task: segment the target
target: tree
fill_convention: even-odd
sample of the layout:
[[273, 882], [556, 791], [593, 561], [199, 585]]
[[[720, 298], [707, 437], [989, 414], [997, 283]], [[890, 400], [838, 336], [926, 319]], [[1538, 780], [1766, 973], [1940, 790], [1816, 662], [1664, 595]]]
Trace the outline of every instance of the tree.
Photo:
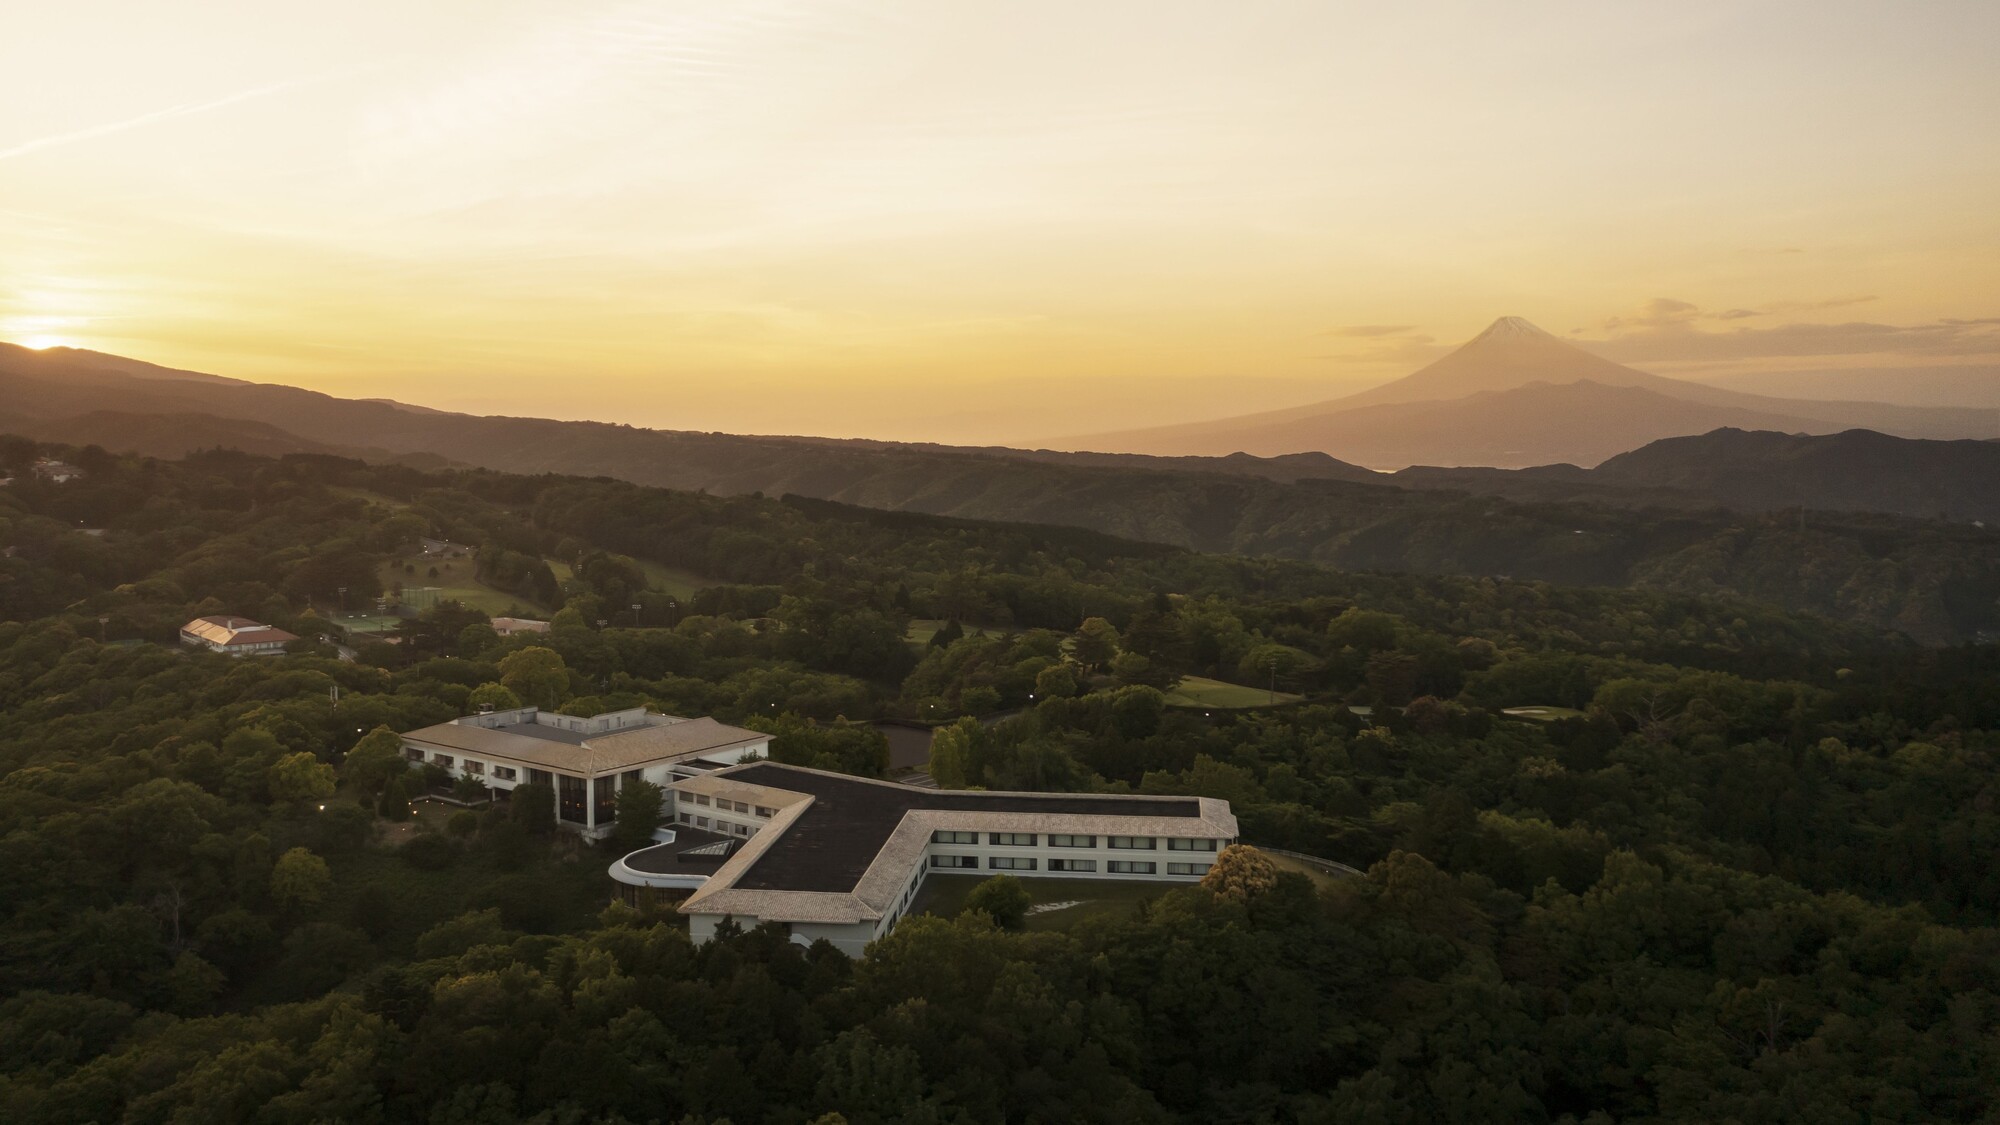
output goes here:
[[475, 687], [466, 697], [466, 708], [473, 713], [481, 713], [485, 711], [509, 711], [517, 709], [523, 705], [521, 699], [511, 690], [499, 682], [488, 682]]
[[1118, 632], [1108, 621], [1101, 617], [1093, 617], [1084, 621], [1075, 634], [1073, 646], [1073, 656], [1088, 671], [1106, 668], [1120, 652], [1120, 640]]
[[390, 778], [407, 770], [400, 736], [384, 724], [369, 732], [348, 753], [341, 766], [340, 777], [354, 792], [371, 796], [379, 794]]
[[303, 912], [321, 904], [333, 884], [331, 872], [324, 860], [306, 848], [296, 846], [281, 855], [272, 869], [270, 880], [270, 892], [281, 908], [294, 912]]
[[950, 725], [938, 728], [933, 732], [929, 747], [928, 771], [941, 789], [962, 789], [968, 785], [968, 764], [973, 747], [981, 735], [982, 728], [976, 719], [965, 717]]
[[664, 793], [658, 785], [642, 780], [625, 783], [618, 791], [616, 819], [612, 835], [613, 840], [626, 851], [636, 850], [653, 843], [653, 833], [660, 824]]
[[513, 820], [532, 834], [541, 835], [553, 831], [556, 806], [555, 790], [549, 785], [542, 783], [527, 783], [516, 786], [511, 792], [510, 809]]
[[1041, 670], [1037, 675], [1035, 681], [1035, 694], [1038, 699], [1068, 698], [1076, 695], [1078, 684], [1074, 671], [1067, 664], [1056, 664]]
[[273, 802], [281, 804], [301, 803], [323, 799], [333, 794], [336, 786], [334, 769], [308, 751], [286, 755], [269, 769], [266, 783]]
[[969, 893], [962, 908], [964, 912], [976, 911], [985, 913], [1004, 929], [1018, 929], [1023, 925], [1027, 911], [1032, 902], [1032, 896], [1018, 877], [1003, 874], [994, 876], [982, 882]]
[[508, 654], [500, 663], [501, 683], [525, 704], [552, 711], [557, 709], [568, 695], [569, 675], [562, 657], [551, 648], [532, 646]]
[[377, 805], [377, 813], [385, 819], [394, 822], [403, 822], [409, 820], [411, 813], [406, 779], [402, 774], [391, 775], [383, 786]]
[[1256, 686], [1266, 686], [1274, 690], [1281, 686], [1290, 687], [1295, 685], [1299, 676], [1311, 669], [1315, 662], [1312, 656], [1302, 650], [1282, 644], [1263, 644], [1250, 649], [1239, 662], [1238, 671], [1245, 681]]
[[1276, 885], [1278, 874], [1277, 866], [1257, 848], [1242, 844], [1233, 844], [1223, 849], [1201, 882], [1202, 886], [1220, 897], [1246, 902], [1268, 891]]

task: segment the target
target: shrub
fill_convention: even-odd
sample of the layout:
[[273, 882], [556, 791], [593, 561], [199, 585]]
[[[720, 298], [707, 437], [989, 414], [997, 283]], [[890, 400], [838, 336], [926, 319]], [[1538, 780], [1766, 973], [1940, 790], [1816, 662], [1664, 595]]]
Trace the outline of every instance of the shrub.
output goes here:
[[967, 897], [963, 910], [985, 912], [1002, 928], [1019, 929], [1024, 922], [1027, 910], [1032, 902], [1032, 897], [1020, 879], [1009, 875], [996, 875], [979, 884]]
[[417, 836], [400, 847], [397, 852], [404, 860], [420, 870], [435, 871], [445, 869], [454, 863], [458, 854], [458, 848], [441, 835], [426, 833]]

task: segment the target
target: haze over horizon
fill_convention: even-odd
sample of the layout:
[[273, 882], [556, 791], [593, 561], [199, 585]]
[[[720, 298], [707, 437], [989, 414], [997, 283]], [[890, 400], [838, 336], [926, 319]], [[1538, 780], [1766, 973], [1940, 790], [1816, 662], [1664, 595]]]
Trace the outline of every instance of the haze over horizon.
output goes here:
[[1503, 315], [1519, 315], [1606, 358], [1680, 379], [1845, 371], [1840, 397], [1915, 369], [2000, 363], [2000, 218], [1991, 209], [2000, 150], [1988, 120], [2000, 83], [1985, 54], [2000, 28], [1992, 5], [1944, 4], [1920, 21], [1873, 4], [1694, 4], [1652, 14], [1599, 5], [1306, 6], [1237, 13], [1186, 5], [989, 6], [444, 3], [410, 7], [368, 1], [312, 14], [233, 5], [76, 4], [23, 12], [0, 60], [0, 340], [98, 350], [217, 374], [451, 409], [696, 429], [986, 443], [1248, 413], [1338, 397], [1409, 374]]

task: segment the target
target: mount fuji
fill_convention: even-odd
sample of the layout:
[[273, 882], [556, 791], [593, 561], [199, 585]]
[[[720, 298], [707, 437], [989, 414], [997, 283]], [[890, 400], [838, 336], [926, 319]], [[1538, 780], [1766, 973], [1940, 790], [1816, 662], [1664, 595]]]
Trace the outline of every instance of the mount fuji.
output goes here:
[[1386, 469], [1415, 465], [1519, 467], [1558, 463], [1589, 466], [1661, 438], [1700, 434], [1723, 427], [1826, 435], [1860, 427], [1904, 437], [1944, 439], [2000, 437], [2000, 411], [1979, 408], [1917, 407], [1868, 402], [1837, 402], [1758, 395], [1657, 375], [1600, 358], [1517, 317], [1507, 315], [1443, 358], [1405, 377], [1354, 395], [1292, 408], [1153, 428], [1090, 434], [1051, 443], [1057, 448], [1178, 456], [1215, 456], [1238, 452], [1262, 456], [1320, 451], [1348, 462]]

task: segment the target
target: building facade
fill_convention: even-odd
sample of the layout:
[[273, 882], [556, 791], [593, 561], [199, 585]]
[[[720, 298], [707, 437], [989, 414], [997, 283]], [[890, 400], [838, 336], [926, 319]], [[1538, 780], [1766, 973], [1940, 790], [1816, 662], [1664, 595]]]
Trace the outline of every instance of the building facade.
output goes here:
[[405, 758], [413, 764], [437, 765], [453, 777], [468, 777], [504, 793], [529, 782], [549, 785], [556, 793], [556, 819], [559, 826], [594, 838], [606, 835], [615, 822], [618, 789], [640, 779], [664, 787], [702, 772], [767, 756], [771, 736], [704, 718], [688, 719], [635, 708], [586, 717], [561, 715], [530, 707], [465, 717], [402, 734]]
[[235, 656], [280, 654], [286, 644], [299, 639], [295, 634], [244, 618], [231, 616], [209, 616], [192, 620], [180, 629], [181, 644]]
[[611, 877], [628, 888], [650, 888], [659, 893], [691, 892], [679, 906], [697, 943], [709, 939], [727, 918], [746, 927], [768, 922], [783, 924], [796, 942], [824, 939], [855, 956], [909, 912], [926, 880], [934, 874], [1073, 878], [1178, 883], [1198, 881], [1238, 833], [1227, 802], [1211, 798], [932, 790], [767, 762], [700, 771], [672, 782], [667, 813], [677, 838], [627, 856], [611, 866]]

